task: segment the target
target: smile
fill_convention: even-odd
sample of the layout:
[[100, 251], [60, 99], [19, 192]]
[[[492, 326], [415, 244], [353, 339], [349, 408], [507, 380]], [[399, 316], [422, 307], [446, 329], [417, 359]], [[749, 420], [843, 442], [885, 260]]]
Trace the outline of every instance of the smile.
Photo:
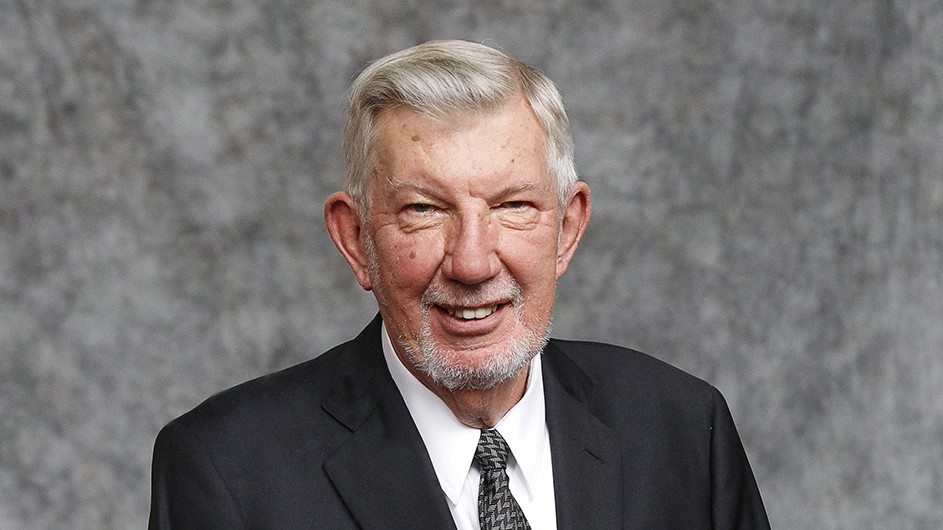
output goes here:
[[475, 308], [445, 308], [449, 315], [464, 320], [476, 320], [485, 318], [497, 311], [498, 305], [492, 305], [490, 306]]

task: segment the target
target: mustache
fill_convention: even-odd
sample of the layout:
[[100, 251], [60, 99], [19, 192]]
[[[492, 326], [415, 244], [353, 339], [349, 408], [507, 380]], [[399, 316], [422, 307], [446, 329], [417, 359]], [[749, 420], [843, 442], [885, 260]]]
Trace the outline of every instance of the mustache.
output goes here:
[[421, 300], [422, 308], [428, 309], [434, 306], [459, 307], [479, 307], [509, 301], [512, 306], [520, 307], [523, 300], [523, 292], [520, 286], [512, 277], [494, 278], [482, 284], [468, 285], [457, 283], [433, 283], [424, 291]]

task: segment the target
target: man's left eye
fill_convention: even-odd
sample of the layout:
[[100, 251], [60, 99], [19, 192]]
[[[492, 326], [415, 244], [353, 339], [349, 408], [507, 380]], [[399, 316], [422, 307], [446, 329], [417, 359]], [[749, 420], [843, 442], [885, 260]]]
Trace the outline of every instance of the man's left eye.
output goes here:
[[519, 209], [524, 207], [528, 204], [524, 201], [509, 201], [502, 203], [502, 207], [510, 209]]

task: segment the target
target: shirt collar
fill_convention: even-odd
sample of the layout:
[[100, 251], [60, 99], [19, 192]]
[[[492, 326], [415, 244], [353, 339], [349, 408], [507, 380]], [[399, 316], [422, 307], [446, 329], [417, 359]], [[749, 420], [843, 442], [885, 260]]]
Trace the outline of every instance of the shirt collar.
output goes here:
[[[457, 503], [471, 466], [480, 434], [479, 430], [465, 425], [459, 421], [441, 399], [411, 374], [395, 353], [384, 322], [381, 331], [382, 348], [388, 368], [422, 437], [442, 489], [453, 505]], [[531, 361], [526, 389], [523, 397], [495, 426], [507, 442], [512, 454], [510, 465], [514, 466], [514, 460], [520, 466], [528, 496], [533, 498], [547, 434], [540, 354]]]
[[513, 459], [521, 469], [528, 496], [532, 500], [535, 494], [545, 445], [544, 442], [548, 436], [546, 424], [544, 393], [541, 362], [541, 355], [535, 355], [531, 362], [525, 394], [522, 398], [495, 426], [509, 445]]

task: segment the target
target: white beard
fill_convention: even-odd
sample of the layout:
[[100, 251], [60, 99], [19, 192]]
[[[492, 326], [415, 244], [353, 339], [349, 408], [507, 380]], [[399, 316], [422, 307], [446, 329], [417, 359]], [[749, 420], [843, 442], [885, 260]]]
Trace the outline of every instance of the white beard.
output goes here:
[[[415, 337], [416, 344], [407, 336], [401, 333], [396, 340], [416, 369], [434, 383], [450, 390], [466, 389], [483, 390], [492, 388], [517, 376], [529, 363], [533, 357], [541, 352], [549, 339], [551, 323], [541, 332], [526, 326], [523, 314], [523, 293], [518, 283], [511, 278], [495, 279], [480, 285], [468, 286], [458, 284], [430, 285], [423, 294], [421, 302], [422, 325], [419, 337]], [[525, 331], [524, 335], [501, 346], [483, 366], [475, 367], [458, 366], [440, 348], [432, 332], [430, 313], [435, 305], [443, 305], [455, 307], [478, 307], [497, 299], [510, 299], [510, 305], [518, 322]], [[380, 304], [385, 306], [386, 300], [381, 286], [376, 247], [372, 237], [368, 236], [364, 240], [368, 267], [368, 273], [372, 280], [374, 292]]]
[[[422, 326], [417, 347], [401, 335], [397, 340], [415, 367], [433, 382], [449, 390], [466, 389], [483, 390], [492, 388], [515, 377], [528, 365], [532, 358], [543, 350], [549, 338], [550, 326], [541, 334], [525, 326], [522, 312], [523, 296], [519, 285], [513, 279], [495, 280], [482, 286], [469, 287], [460, 285], [444, 287], [430, 286], [424, 294], [422, 300]], [[524, 335], [500, 346], [484, 365], [476, 367], [458, 366], [439, 346], [432, 332], [430, 313], [433, 306], [437, 304], [470, 307], [479, 306], [489, 301], [501, 298], [511, 298], [510, 304], [518, 321], [525, 330]]]

